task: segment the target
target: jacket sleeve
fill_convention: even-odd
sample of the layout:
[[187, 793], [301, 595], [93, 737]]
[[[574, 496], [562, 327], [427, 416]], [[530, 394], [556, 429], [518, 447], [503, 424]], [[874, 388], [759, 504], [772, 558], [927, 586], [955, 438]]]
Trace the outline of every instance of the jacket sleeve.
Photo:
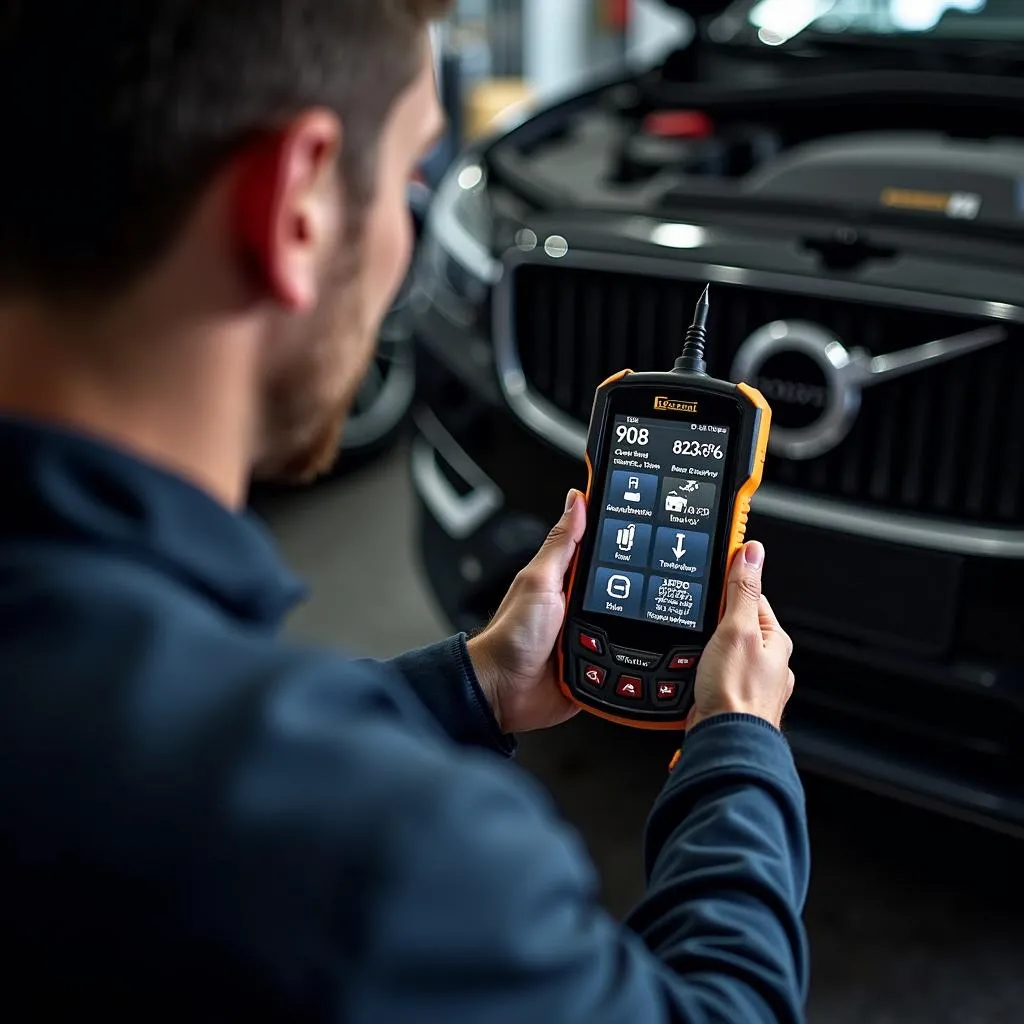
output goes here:
[[802, 788], [786, 740], [768, 722], [748, 716], [728, 715], [703, 722], [688, 733], [680, 762], [654, 808], [648, 824], [645, 855], [649, 891], [627, 921], [659, 958], [698, 991], [723, 1019], [799, 1021], [807, 994], [808, 952], [801, 916], [809, 884], [810, 856]]
[[404, 654], [388, 663], [390, 667], [398, 671], [443, 729], [456, 743], [488, 749], [511, 758], [517, 747], [514, 737], [502, 734], [476, 676], [468, 651], [466, 634], [459, 634], [445, 641]]
[[653, 809], [647, 836], [649, 892], [624, 926], [601, 908], [596, 875], [576, 835], [564, 826], [533, 782], [492, 760], [463, 763], [442, 786], [446, 796], [400, 845], [410, 851], [374, 917], [374, 932], [366, 946], [375, 953], [360, 975], [367, 983], [352, 995], [359, 1019], [438, 1024], [455, 1020], [507, 1024], [531, 1021], [570, 1024], [749, 1024], [802, 1021], [807, 979], [807, 953], [800, 917], [808, 880], [808, 850], [802, 792], [786, 742], [776, 730], [751, 718], [727, 717], [709, 721], [691, 732], [682, 758]]

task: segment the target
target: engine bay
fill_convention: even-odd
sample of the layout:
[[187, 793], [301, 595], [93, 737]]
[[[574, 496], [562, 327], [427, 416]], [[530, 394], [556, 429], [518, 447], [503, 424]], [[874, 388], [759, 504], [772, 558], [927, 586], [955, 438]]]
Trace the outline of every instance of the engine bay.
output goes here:
[[716, 71], [706, 59], [702, 68], [710, 77], [687, 83], [665, 69], [605, 87], [538, 114], [501, 141], [491, 154], [497, 178], [541, 208], [585, 208], [659, 213], [692, 203], [764, 211], [774, 208], [853, 213], [899, 221], [910, 227], [954, 219], [979, 231], [1015, 236], [1024, 221], [1024, 83], [1015, 77], [934, 71], [842, 70], [825, 73], [799, 67], [770, 82], [759, 81], [748, 66], [722, 80], [731, 66], [740, 70], [734, 57]]

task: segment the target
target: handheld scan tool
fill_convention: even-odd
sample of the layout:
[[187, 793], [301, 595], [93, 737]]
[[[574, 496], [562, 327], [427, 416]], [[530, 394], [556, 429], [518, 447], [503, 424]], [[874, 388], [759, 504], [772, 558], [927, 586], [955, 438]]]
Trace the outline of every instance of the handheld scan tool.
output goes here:
[[691, 708], [697, 663], [725, 608], [725, 583], [733, 557], [744, 543], [751, 500], [760, 485], [772, 414], [762, 395], [752, 387], [709, 378], [704, 360], [710, 289], [705, 289], [679, 359], [670, 372], [619, 372], [598, 386], [587, 441], [589, 523], [569, 576], [566, 621], [558, 648], [561, 684], [568, 697], [587, 711], [623, 724], [650, 729], [682, 727]]

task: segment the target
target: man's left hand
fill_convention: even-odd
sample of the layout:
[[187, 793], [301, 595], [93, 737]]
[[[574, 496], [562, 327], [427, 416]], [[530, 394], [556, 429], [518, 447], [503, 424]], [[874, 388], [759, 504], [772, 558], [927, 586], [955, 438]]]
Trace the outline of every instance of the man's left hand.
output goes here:
[[504, 733], [521, 733], [550, 727], [565, 722], [579, 710], [563, 694], [557, 682], [557, 665], [554, 653], [565, 615], [565, 577], [586, 527], [586, 510], [584, 497], [576, 490], [569, 492], [565, 514], [551, 532], [538, 554], [517, 576], [493, 620], [482, 632], [469, 641], [469, 652], [480, 684]]

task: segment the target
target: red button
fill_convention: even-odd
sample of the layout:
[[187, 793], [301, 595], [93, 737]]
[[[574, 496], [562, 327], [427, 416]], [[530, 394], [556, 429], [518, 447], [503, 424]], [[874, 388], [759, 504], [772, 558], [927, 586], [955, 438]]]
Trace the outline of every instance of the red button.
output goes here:
[[581, 632], [578, 639], [580, 646], [596, 654], [602, 654], [603, 650], [601, 642], [597, 638]]
[[624, 676], [620, 678], [616, 691], [617, 695], [630, 699], [641, 700], [643, 693], [643, 683], [642, 679], [634, 677]]
[[659, 701], [670, 702], [676, 700], [679, 690], [679, 685], [674, 682], [659, 682], [657, 683], [656, 698]]
[[697, 664], [697, 657], [677, 656], [672, 659], [669, 665], [669, 670], [674, 671], [683, 671], [691, 669]]
[[595, 688], [599, 688], [603, 686], [606, 676], [606, 671], [599, 667], [591, 665], [585, 665], [583, 669], [583, 679], [589, 685]]

